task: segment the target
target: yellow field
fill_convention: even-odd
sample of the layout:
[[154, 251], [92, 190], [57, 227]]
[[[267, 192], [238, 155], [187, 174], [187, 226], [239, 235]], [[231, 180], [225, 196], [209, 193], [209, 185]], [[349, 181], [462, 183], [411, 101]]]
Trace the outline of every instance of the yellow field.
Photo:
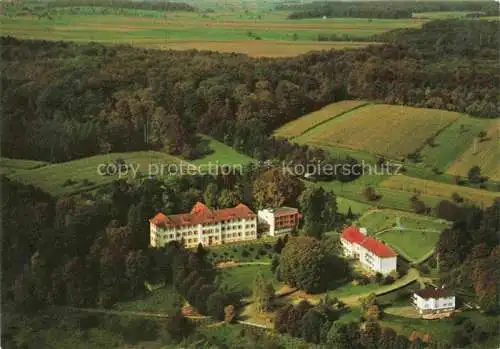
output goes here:
[[468, 171], [474, 166], [480, 166], [483, 175], [495, 180], [500, 181], [500, 154], [499, 150], [500, 142], [500, 123], [496, 122], [489, 127], [487, 132], [487, 136], [485, 141], [474, 144], [455, 161], [446, 172], [454, 175], [467, 176]]
[[495, 198], [500, 197], [500, 193], [497, 193], [484, 190], [437, 182], [410, 177], [402, 175], [394, 175], [380, 184], [380, 187], [385, 188], [418, 194], [435, 196], [450, 200], [453, 193], [457, 193], [465, 199], [475, 203], [487, 206], [491, 204]]
[[362, 107], [352, 112], [322, 124], [300, 136], [300, 142], [302, 143], [333, 147], [342, 147], [365, 151], [374, 154], [381, 154], [389, 157], [398, 158], [405, 156], [417, 150], [424, 145], [425, 141], [435, 135], [441, 130], [459, 118], [461, 114], [448, 111], [379, 104]]
[[330, 104], [316, 111], [301, 117], [284, 125], [274, 132], [274, 136], [281, 137], [291, 138], [299, 136], [311, 129], [341, 114], [353, 109], [367, 104], [368, 102], [352, 100], [348, 100]]
[[153, 41], [149, 42], [141, 41], [134, 44], [138, 46], [142, 46], [150, 48], [180, 50], [188, 50], [192, 49], [214, 51], [226, 53], [241, 53], [246, 54], [251, 57], [267, 57], [271, 58], [288, 57], [292, 57], [312, 51], [318, 51], [336, 49], [344, 49], [359, 48], [378, 43], [362, 42], [315, 42], [307, 41], [301, 42], [299, 41], [295, 42], [272, 40], [274, 41], [207, 41], [185, 40], [174, 40], [166, 42], [163, 40], [158, 40], [157, 42]]

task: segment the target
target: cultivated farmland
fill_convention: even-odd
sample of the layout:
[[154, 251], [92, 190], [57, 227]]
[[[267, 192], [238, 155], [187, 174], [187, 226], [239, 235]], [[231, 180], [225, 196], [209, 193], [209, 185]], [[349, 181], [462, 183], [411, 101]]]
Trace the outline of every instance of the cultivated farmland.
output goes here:
[[422, 148], [427, 140], [433, 137], [450, 124], [459, 118], [461, 114], [448, 111], [379, 104], [381, 105], [371, 105], [360, 108], [333, 119], [316, 127], [296, 139], [300, 143], [333, 147], [344, 147], [368, 152], [374, 154], [380, 154], [392, 158], [401, 158]]
[[500, 197], [500, 193], [491, 192], [484, 190], [437, 182], [401, 175], [395, 175], [379, 184], [383, 188], [387, 188], [395, 191], [399, 191], [409, 193], [416, 195], [429, 195], [441, 197], [441, 198], [450, 200], [453, 193], [456, 193], [465, 199], [478, 204], [482, 204], [489, 207], [495, 198]]
[[500, 181], [500, 169], [499, 156], [500, 124], [495, 120], [487, 130], [487, 134], [484, 140], [475, 142], [473, 141], [469, 148], [462, 154], [458, 156], [447, 172], [454, 175], [467, 176], [468, 171], [474, 166], [480, 166], [482, 174], [494, 180]]
[[299, 136], [323, 123], [349, 111], [367, 104], [368, 102], [352, 100], [348, 100], [330, 104], [316, 111], [301, 117], [284, 125], [274, 132], [274, 136], [278, 137], [291, 138]]
[[[24, 39], [65, 40], [79, 42], [95, 42], [111, 44], [130, 44], [147, 48], [185, 50], [193, 49], [243, 53], [256, 57], [284, 57], [302, 54], [309, 51], [363, 47], [371, 43], [366, 41], [374, 35], [398, 28], [418, 28], [428, 20], [412, 19], [377, 19], [373, 20], [350, 18], [328, 19], [286, 20], [288, 12], [254, 10], [238, 16], [237, 12], [221, 10], [213, 13], [175, 12], [166, 14], [158, 11], [132, 10], [128, 9], [110, 9], [98, 7], [80, 7], [76, 8], [53, 8], [42, 14], [11, 13], [0, 18], [0, 29], [3, 35], [8, 35]], [[333, 33], [344, 41], [318, 41], [318, 36], [329, 36]], [[349, 38], [346, 42], [342, 37]]]

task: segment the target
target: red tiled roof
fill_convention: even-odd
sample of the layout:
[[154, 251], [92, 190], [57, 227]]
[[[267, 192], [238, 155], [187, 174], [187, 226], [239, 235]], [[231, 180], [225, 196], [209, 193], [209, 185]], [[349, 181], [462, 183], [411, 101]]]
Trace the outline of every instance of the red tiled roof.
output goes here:
[[153, 224], [166, 227], [169, 226], [180, 226], [213, 223], [225, 220], [229, 220], [235, 218], [254, 218], [256, 215], [245, 205], [240, 203], [236, 207], [212, 211], [207, 206], [200, 202], [197, 202], [193, 207], [190, 213], [187, 213], [167, 216], [162, 213], [159, 213], [149, 221]]
[[341, 237], [346, 240], [352, 243], [356, 243], [359, 244], [367, 237], [363, 234], [362, 234], [358, 227], [352, 226], [350, 226], [350, 227], [344, 230]]
[[349, 242], [358, 244], [379, 257], [394, 257], [398, 255], [388, 246], [372, 237], [366, 236], [362, 233], [359, 228], [354, 226], [351, 226], [343, 231], [342, 236], [343, 239], [349, 241]]
[[379, 257], [394, 257], [398, 255], [389, 247], [383, 243], [371, 237], [366, 237], [362, 242], [360, 245], [374, 254]]

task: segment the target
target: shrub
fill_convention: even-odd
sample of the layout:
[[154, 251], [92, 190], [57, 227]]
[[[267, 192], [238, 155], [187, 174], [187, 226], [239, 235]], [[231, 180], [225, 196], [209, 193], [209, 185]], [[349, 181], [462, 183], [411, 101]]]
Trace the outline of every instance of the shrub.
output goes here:
[[72, 186], [73, 185], [77, 183], [77, 182], [71, 179], [67, 179], [62, 185], [64, 187]]
[[262, 256], [266, 255], [268, 253], [266, 251], [261, 249], [261, 251], [260, 249], [258, 253]]
[[247, 250], [243, 250], [241, 254], [242, 256], [242, 257], [246, 258], [250, 256], [250, 254]]

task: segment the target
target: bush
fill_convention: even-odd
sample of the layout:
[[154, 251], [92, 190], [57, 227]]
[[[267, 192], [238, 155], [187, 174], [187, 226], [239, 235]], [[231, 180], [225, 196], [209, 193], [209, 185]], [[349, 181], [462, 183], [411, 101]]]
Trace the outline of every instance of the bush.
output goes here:
[[250, 256], [250, 254], [247, 250], [243, 250], [241, 254], [242, 256], [242, 257], [246, 258]]
[[266, 255], [267, 253], [265, 250], [261, 249], [258, 253], [262, 256]]
[[392, 276], [388, 275], [384, 278], [383, 283], [384, 285], [388, 285], [394, 283], [395, 281], [395, 280]]
[[460, 325], [464, 322], [466, 318], [461, 315], [457, 315], [453, 317], [453, 321], [452, 319], [454, 325], [456, 326]]
[[72, 186], [73, 185], [77, 183], [77, 182], [71, 179], [67, 179], [62, 185], [64, 187]]

